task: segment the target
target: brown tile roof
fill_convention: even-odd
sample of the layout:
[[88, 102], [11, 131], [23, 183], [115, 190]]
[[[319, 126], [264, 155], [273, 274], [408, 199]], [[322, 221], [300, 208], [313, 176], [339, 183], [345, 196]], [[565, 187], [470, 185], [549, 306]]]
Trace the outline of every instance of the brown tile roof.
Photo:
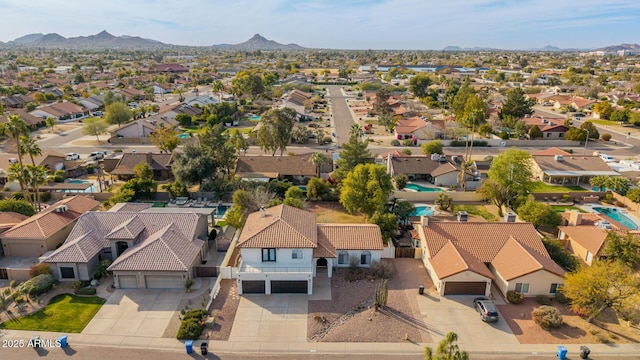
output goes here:
[[68, 115], [72, 115], [78, 113], [82, 113], [87, 110], [82, 107], [70, 102], [64, 101], [66, 102], [56, 103], [40, 107], [37, 109], [48, 113], [57, 117]]
[[145, 229], [144, 223], [140, 220], [138, 216], [133, 216], [132, 218], [114, 228], [110, 233], [105, 236], [106, 238], [111, 239], [136, 239], [139, 234]]
[[249, 177], [253, 174], [268, 174], [272, 176], [276, 174], [280, 176], [284, 176], [288, 175], [295, 176], [316, 176], [316, 165], [310, 162], [311, 154], [301, 154], [290, 156], [239, 156], [236, 165], [236, 175], [240, 177]]
[[261, 215], [261, 211], [254, 212], [248, 216], [244, 227], [238, 241], [238, 248], [317, 248], [317, 235], [316, 215], [310, 212], [284, 205], [279, 205], [264, 210], [264, 216]]
[[531, 153], [532, 156], [551, 156], [556, 155], [571, 156], [571, 154], [567, 152], [556, 147], [551, 147], [546, 149], [537, 151]]
[[383, 250], [383, 245], [381, 233], [379, 226], [372, 224], [318, 224], [318, 232], [319, 238], [325, 238], [338, 250]]
[[[74, 196], [56, 202], [45, 210], [26, 219], [2, 234], [2, 238], [35, 238], [42, 239], [47, 238], [78, 218], [84, 213], [88, 211], [93, 210], [99, 206], [100, 202], [84, 196]], [[66, 205], [69, 209], [64, 212], [56, 212], [55, 209], [62, 205]]]
[[[581, 213], [581, 221], [579, 225], [592, 225], [594, 226], [596, 222], [603, 220], [607, 220], [604, 217], [599, 214], [595, 213]], [[564, 220], [568, 222], [570, 218], [572, 211], [565, 211], [561, 213], [560, 214], [560, 215], [563, 219]]]
[[134, 167], [138, 164], [144, 162], [150, 165], [151, 169], [156, 170], [169, 170], [172, 159], [172, 154], [153, 153], [149, 154], [139, 153], [124, 153], [119, 161], [111, 173], [115, 175], [134, 175]]
[[438, 161], [431, 160], [430, 156], [410, 156], [408, 157], [403, 157], [399, 158], [393, 157], [391, 160], [391, 165], [393, 169], [393, 174], [430, 174], [444, 164]]
[[409, 157], [412, 155], [406, 154], [398, 150], [394, 150], [394, 151], [387, 153], [382, 154], [379, 156], [381, 156], [383, 160], [387, 160], [388, 156], [391, 155], [393, 156], [391, 157]]
[[16, 114], [24, 121], [30, 126], [34, 126], [44, 121], [41, 117], [37, 117], [32, 115], [25, 110], [23, 109], [17, 109], [13, 110], [10, 110], [9, 113], [2, 116], [0, 116], [0, 123], [6, 123], [8, 120], [8, 116], [12, 114]]
[[604, 229], [599, 228], [593, 225], [580, 225], [578, 226], [559, 226], [558, 229], [564, 233], [570, 238], [593, 254], [600, 254], [603, 249], [604, 242], [608, 232]]
[[184, 235], [175, 223], [171, 223], [146, 238], [133, 247], [128, 249], [111, 264], [108, 269], [111, 271], [192, 271], [192, 265], [199, 254], [205, 241], [195, 238], [189, 238]]
[[591, 155], [583, 155], [581, 156], [577, 155], [563, 156], [563, 159], [559, 161], [555, 159], [553, 155], [537, 155], [532, 157], [533, 159], [543, 171], [563, 171], [586, 172], [594, 171], [599, 172], [614, 172], [599, 156]]
[[13, 212], [0, 212], [0, 228], [10, 228], [23, 221], [29, 217], [27, 216], [19, 213]]
[[428, 225], [424, 227], [427, 247], [431, 256], [436, 255], [445, 244], [450, 240], [458, 247], [466, 251], [483, 262], [488, 263], [492, 261], [506, 242], [512, 236], [529, 248], [542, 254], [548, 254], [537, 231], [531, 223], [490, 222], [462, 222], [430, 221]]
[[[163, 230], [174, 224], [172, 232], [176, 234], [182, 234], [182, 238], [170, 237], [179, 244], [175, 246], [185, 246], [197, 255], [199, 248], [196, 252], [192, 247], [185, 245], [191, 243], [193, 239], [202, 234], [196, 233], [199, 215], [192, 213], [159, 213], [151, 212], [147, 213], [118, 211], [116, 212], [89, 212], [80, 217], [64, 244], [46, 259], [46, 262], [86, 262], [95, 256], [105, 248], [110, 247], [110, 240], [106, 237], [117, 229], [128, 225], [133, 226], [130, 219], [137, 218], [136, 222], [141, 223], [144, 228], [137, 236], [137, 241], [132, 249], [153, 235], [158, 235]], [[134, 257], [133, 252], [129, 255], [128, 266], [139, 261], [142, 265], [140, 271], [144, 268], [149, 260], [143, 258], [149, 254], [144, 252], [140, 253], [136, 252]], [[170, 263], [174, 258], [173, 256], [161, 251], [154, 254], [151, 260], [157, 263], [160, 268], [168, 257]], [[167, 236], [164, 241], [169, 241]]]
[[494, 279], [493, 275], [486, 265], [467, 252], [455, 246], [452, 241], [447, 241], [446, 243], [435, 256], [430, 259], [430, 261], [439, 279], [443, 279], [450, 276], [466, 271], [474, 272], [490, 279]]
[[491, 263], [492, 265], [503, 278], [508, 281], [540, 270], [544, 270], [560, 276], [565, 276], [565, 271], [550, 258], [547, 253], [546, 256], [534, 250], [525, 248], [527, 247], [516, 240], [512, 235], [507, 241]]
[[[432, 176], [435, 177], [445, 174], [453, 172], [460, 171], [460, 168], [448, 162], [446, 162], [441, 165], [433, 171], [431, 173]], [[466, 173], [468, 173], [472, 175], [471, 171]]]
[[313, 95], [309, 93], [304, 92], [297, 89], [294, 89], [291, 93], [289, 99], [289, 101], [301, 106], [303, 106], [306, 100], [311, 99]]

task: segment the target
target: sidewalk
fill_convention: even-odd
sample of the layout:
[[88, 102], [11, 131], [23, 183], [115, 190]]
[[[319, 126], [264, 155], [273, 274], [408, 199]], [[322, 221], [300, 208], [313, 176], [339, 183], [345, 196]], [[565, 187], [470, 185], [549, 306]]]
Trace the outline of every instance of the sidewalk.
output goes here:
[[[281, 354], [353, 354], [398, 355], [423, 355], [425, 345], [435, 349], [438, 344], [418, 344], [409, 342], [395, 343], [321, 343], [311, 342], [303, 343], [254, 342], [208, 341], [210, 352], [234, 354], [262, 354], [266, 355]], [[164, 350], [179, 352], [185, 352], [184, 342], [175, 339], [104, 335], [67, 334], [69, 345], [77, 345]], [[490, 354], [495, 355], [525, 355], [556, 356], [558, 344], [484, 344], [466, 345], [460, 342], [460, 347], [472, 355]], [[640, 344], [586, 344], [590, 349], [593, 356], [637, 357], [640, 352]], [[42, 340], [54, 340], [64, 334], [48, 332], [5, 330], [0, 332], [0, 337], [4, 340], [23, 340], [27, 342], [35, 335], [39, 335]], [[578, 354], [580, 349], [580, 344], [566, 344], [570, 356]], [[201, 340], [197, 340], [193, 345], [195, 351], [200, 348]]]

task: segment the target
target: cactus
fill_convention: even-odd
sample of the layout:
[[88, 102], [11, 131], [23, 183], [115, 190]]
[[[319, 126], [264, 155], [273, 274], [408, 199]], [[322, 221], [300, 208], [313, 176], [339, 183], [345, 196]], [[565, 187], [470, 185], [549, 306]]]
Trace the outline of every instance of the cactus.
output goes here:
[[388, 295], [388, 282], [386, 279], [376, 286], [375, 292], [375, 296], [374, 305], [376, 310], [386, 307], [387, 303]]

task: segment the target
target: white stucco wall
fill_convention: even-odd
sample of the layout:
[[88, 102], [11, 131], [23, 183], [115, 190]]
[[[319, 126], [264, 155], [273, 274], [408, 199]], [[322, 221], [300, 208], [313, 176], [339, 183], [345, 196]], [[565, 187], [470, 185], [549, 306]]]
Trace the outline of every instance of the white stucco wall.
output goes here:
[[257, 268], [266, 267], [304, 267], [311, 268], [313, 264], [313, 249], [309, 248], [301, 249], [296, 249], [302, 251], [302, 259], [292, 259], [292, 253], [294, 249], [290, 248], [276, 248], [276, 262], [262, 262], [262, 249], [249, 248], [249, 249], [244, 248], [240, 250], [243, 263]]
[[[380, 261], [382, 257], [382, 250], [337, 250], [336, 253], [337, 257], [332, 259], [328, 259], [328, 261], [333, 261], [333, 267], [349, 267], [349, 261], [345, 264], [338, 264], [340, 252], [345, 251], [349, 254], [349, 259], [352, 257], [357, 257], [359, 261], [361, 255], [364, 251], [369, 251], [371, 254], [371, 262]], [[369, 267], [370, 264], [362, 265], [358, 260], [359, 267]]]
[[438, 185], [439, 186], [448, 186], [454, 184], [458, 184], [457, 177], [458, 173], [456, 172], [452, 172], [438, 176], [434, 178], [434, 184]]
[[516, 283], [529, 283], [529, 292], [523, 295], [530, 297], [538, 295], [554, 295], [549, 292], [552, 283], [560, 284], [564, 284], [564, 278], [555, 274], [549, 272], [545, 270], [541, 270], [507, 281], [502, 278], [496, 270], [492, 268], [492, 271], [496, 277], [496, 283], [505, 296], [508, 291], [515, 290]]

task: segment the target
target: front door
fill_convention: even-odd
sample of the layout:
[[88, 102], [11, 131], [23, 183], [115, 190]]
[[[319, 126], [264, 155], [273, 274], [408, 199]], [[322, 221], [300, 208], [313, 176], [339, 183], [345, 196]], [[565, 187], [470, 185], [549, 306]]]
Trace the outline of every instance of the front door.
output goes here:
[[128, 250], [128, 243], [124, 241], [118, 241], [116, 244], [117, 257], [119, 257], [127, 248]]

